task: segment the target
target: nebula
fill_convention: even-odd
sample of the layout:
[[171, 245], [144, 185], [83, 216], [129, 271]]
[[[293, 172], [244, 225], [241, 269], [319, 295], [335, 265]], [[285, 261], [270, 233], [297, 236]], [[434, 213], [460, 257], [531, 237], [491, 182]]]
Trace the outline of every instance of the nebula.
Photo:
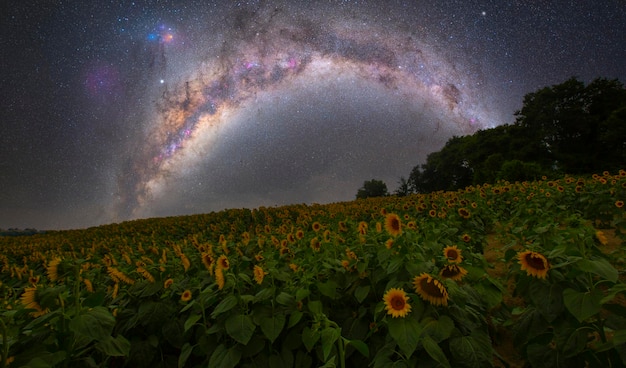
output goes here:
[[[184, 52], [172, 53], [164, 44], [155, 49], [155, 59], [168, 76], [159, 79], [152, 92], [156, 101], [150, 106], [142, 144], [138, 145], [119, 175], [117, 213], [118, 218], [131, 218], [155, 215], [154, 207], [167, 200], [176, 185], [177, 178], [193, 175], [194, 168], [210, 160], [212, 156], [233, 157], [235, 153], [223, 144], [230, 138], [224, 133], [248, 136], [255, 127], [246, 116], [260, 105], [278, 113], [277, 119], [288, 120], [290, 113], [273, 105], [297, 97], [306, 99], [288, 103], [288, 109], [301, 104], [305, 109], [314, 98], [306, 95], [341, 93], [324, 101], [329, 104], [343, 99], [342, 106], [332, 109], [334, 115], [356, 109], [369, 109], [362, 104], [370, 104], [385, 96], [403, 103], [394, 109], [412, 110], [415, 120], [402, 129], [410, 136], [418, 134], [421, 140], [433, 139], [439, 145], [452, 135], [467, 134], [499, 123], [489, 107], [480, 86], [480, 73], [463, 67], [454, 56], [429, 44], [427, 36], [389, 25], [366, 23], [359, 19], [350, 19], [340, 12], [326, 18], [323, 12], [294, 13], [275, 7], [258, 7], [253, 11], [236, 11], [224, 17], [218, 33], [215, 27], [206, 26], [204, 38], [196, 34], [197, 44], [186, 47]], [[346, 142], [347, 154], [359, 155], [360, 149]], [[322, 181], [323, 172], [309, 172], [308, 179]], [[369, 129], [368, 125], [377, 124], [369, 121], [354, 129]], [[167, 43], [176, 43], [175, 35], [168, 33]], [[381, 125], [392, 125], [395, 121], [379, 121]], [[422, 142], [431, 151], [438, 147]], [[371, 109], [384, 112], [384, 105]], [[291, 129], [308, 129], [296, 124]], [[264, 144], [261, 136], [254, 144]], [[373, 130], [374, 139], [382, 133]], [[343, 116], [342, 121], [349, 121], [351, 116]], [[341, 182], [341, 177], [326, 179]], [[358, 111], [354, 111], [352, 119], [357, 119]], [[398, 112], [388, 111], [390, 117]], [[248, 146], [251, 155], [255, 148]], [[318, 115], [314, 108], [310, 114]]]

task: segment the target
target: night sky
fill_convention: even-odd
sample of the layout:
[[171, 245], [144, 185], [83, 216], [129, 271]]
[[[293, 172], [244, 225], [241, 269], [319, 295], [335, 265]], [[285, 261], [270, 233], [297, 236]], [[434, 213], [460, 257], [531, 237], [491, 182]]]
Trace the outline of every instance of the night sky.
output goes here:
[[199, 213], [235, 208], [352, 200], [365, 179], [385, 180], [391, 192], [427, 154], [440, 149], [448, 138], [514, 121], [514, 112], [521, 108], [524, 94], [576, 77], [587, 82], [601, 76], [626, 82], [626, 2], [622, 0], [534, 1], [411, 0], [407, 1], [110, 1], [102, 0], [52, 1], [9, 0], [0, 12], [2, 32], [0, 42], [0, 228], [69, 229], [139, 218]]

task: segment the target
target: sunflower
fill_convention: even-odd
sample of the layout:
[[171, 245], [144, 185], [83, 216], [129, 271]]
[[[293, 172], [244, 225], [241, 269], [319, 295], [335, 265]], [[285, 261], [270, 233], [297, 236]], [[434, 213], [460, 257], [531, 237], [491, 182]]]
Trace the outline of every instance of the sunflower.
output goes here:
[[95, 292], [94, 291], [93, 286], [90, 280], [85, 278], [84, 280], [83, 278], [83, 282], [87, 291], [91, 293]]
[[168, 279], [164, 281], [164, 283], [163, 287], [166, 289], [168, 289], [174, 282], [175, 281], [171, 278], [168, 278]]
[[311, 239], [310, 244], [311, 249], [316, 252], [319, 252], [321, 248], [321, 244], [318, 238], [316, 237], [315, 237]]
[[181, 261], [185, 272], [190, 268], [191, 264], [190, 260], [189, 259], [185, 254], [181, 253], [180, 256]]
[[395, 213], [391, 213], [386, 215], [385, 220], [385, 228], [387, 232], [391, 235], [395, 237], [401, 235], [402, 231], [402, 228], [401, 221], [398, 215], [394, 214]]
[[364, 235], [368, 234], [367, 233], [368, 225], [365, 221], [360, 221], [358, 225], [358, 230], [359, 234]]
[[155, 278], [154, 277], [146, 268], [142, 267], [138, 267], [136, 270], [138, 273], [142, 275], [144, 279], [145, 279], [151, 283], [153, 283], [155, 282]]
[[390, 238], [391, 239], [389, 239], [385, 242], [385, 246], [387, 249], [391, 249], [393, 247], [394, 241], [394, 240]]
[[416, 291], [421, 298], [429, 302], [433, 305], [447, 306], [448, 302], [448, 292], [442, 283], [438, 280], [426, 273], [422, 273], [422, 274], [414, 278], [413, 283]]
[[219, 290], [222, 290], [225, 284], [225, 279], [223, 273], [223, 271], [221, 267], [217, 267], [215, 270], [215, 276], [217, 285]]
[[316, 221], [317, 222], [313, 222], [312, 227], [312, 229], [316, 232], [317, 232], [321, 229], [321, 225], [320, 223]]
[[462, 250], [457, 248], [456, 244], [455, 246], [446, 246], [443, 251], [444, 257], [451, 263], [460, 263], [462, 260]]
[[218, 259], [217, 261], [218, 267], [224, 270], [228, 270], [230, 268], [230, 264], [228, 259], [226, 255], [221, 255]]
[[49, 311], [48, 307], [44, 310], [40, 304], [38, 300], [39, 294], [39, 289], [36, 287], [28, 287], [24, 289], [24, 293], [21, 295], [20, 300], [21, 304], [27, 309], [34, 309], [35, 311], [30, 313], [30, 315], [36, 318], [43, 315], [47, 314]]
[[471, 240], [471, 236], [467, 234], [463, 234], [461, 239], [466, 243], [469, 243]]
[[341, 262], [342, 266], [345, 270], [350, 271], [350, 262], [347, 260], [342, 260]]
[[615, 202], [615, 206], [618, 208], [622, 208], [624, 205], [624, 201], [619, 200]]
[[117, 298], [119, 291], [119, 282], [116, 282], [114, 285], [112, 292], [112, 298], [115, 299]]
[[548, 271], [550, 267], [548, 260], [541, 254], [537, 252], [531, 251], [525, 251], [518, 254], [518, 259], [521, 266], [521, 270], [525, 270], [529, 276], [532, 276], [545, 279]]
[[343, 221], [339, 221], [338, 226], [338, 230], [341, 232], [347, 232], [348, 230], [348, 228], [345, 222]]
[[449, 264], [451, 265], [447, 265], [442, 268], [439, 275], [443, 278], [447, 278], [451, 279], [455, 281], [461, 281], [463, 278], [468, 272], [467, 270], [460, 266], [456, 264]]
[[215, 261], [213, 256], [211, 254], [207, 253], [203, 253], [201, 256], [201, 259], [206, 269], [212, 274], [213, 272], [214, 261]]
[[407, 302], [409, 302], [409, 298], [403, 289], [391, 288], [384, 294], [383, 299], [387, 313], [389, 314], [394, 318], [401, 317], [405, 317], [411, 310], [411, 305]]
[[261, 285], [263, 281], [265, 275], [267, 274], [260, 266], [256, 265], [255, 264], [253, 271], [254, 275], [254, 279], [257, 283], [257, 284]]
[[331, 232], [329, 230], [325, 230], [323, 233], [323, 241], [327, 243], [330, 242], [330, 238]]
[[602, 245], [606, 245], [608, 244], [608, 240], [606, 236], [603, 231], [598, 230], [595, 234], [598, 240]]
[[57, 257], [50, 261], [47, 266], [47, 274], [50, 281], [56, 281], [60, 278], [59, 275], [59, 265], [61, 264], [62, 260], [61, 258]]
[[191, 291], [187, 289], [181, 295], [181, 299], [183, 302], [187, 302], [187, 301], [191, 300], [192, 296], [192, 292]]
[[458, 213], [461, 217], [465, 219], [469, 219], [471, 216], [471, 214], [467, 208], [466, 208], [463, 207], [458, 209]]

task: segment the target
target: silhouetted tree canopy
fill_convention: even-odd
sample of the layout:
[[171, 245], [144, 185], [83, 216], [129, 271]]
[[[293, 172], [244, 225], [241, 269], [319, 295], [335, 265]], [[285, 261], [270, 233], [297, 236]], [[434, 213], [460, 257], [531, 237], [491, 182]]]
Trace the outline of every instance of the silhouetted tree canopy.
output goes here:
[[617, 80], [597, 79], [586, 85], [574, 77], [562, 83], [541, 89], [525, 96], [522, 109], [515, 113], [516, 121], [511, 125], [502, 125], [491, 129], [481, 130], [470, 136], [452, 137], [441, 150], [428, 155], [426, 163], [414, 167], [406, 183], [410, 192], [431, 192], [439, 190], [454, 190], [471, 185], [493, 182], [502, 179], [512, 181], [534, 180], [544, 175], [551, 176], [566, 174], [591, 174], [606, 170], [613, 171], [626, 167], [626, 88]]
[[380, 180], [372, 179], [364, 182], [363, 187], [359, 188], [355, 198], [360, 199], [371, 197], [377, 197], [384, 196], [388, 195], [388, 190], [386, 184]]

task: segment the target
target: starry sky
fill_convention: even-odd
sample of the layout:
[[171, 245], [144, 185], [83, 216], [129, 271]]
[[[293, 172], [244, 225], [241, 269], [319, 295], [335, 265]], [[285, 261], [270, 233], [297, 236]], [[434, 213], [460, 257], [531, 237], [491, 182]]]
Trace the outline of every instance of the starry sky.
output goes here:
[[213, 1], [9, 0], [0, 12], [2, 31], [0, 41], [0, 228], [71, 229], [141, 218], [212, 212], [228, 208], [249, 208], [297, 203], [326, 203], [353, 199], [362, 182], [373, 178], [385, 181], [392, 192], [399, 180], [451, 137], [515, 121], [513, 113], [520, 108], [525, 94], [575, 76], [586, 82], [601, 76], [626, 82], [626, 2], [622, 0], [545, 1], [541, 0]]

